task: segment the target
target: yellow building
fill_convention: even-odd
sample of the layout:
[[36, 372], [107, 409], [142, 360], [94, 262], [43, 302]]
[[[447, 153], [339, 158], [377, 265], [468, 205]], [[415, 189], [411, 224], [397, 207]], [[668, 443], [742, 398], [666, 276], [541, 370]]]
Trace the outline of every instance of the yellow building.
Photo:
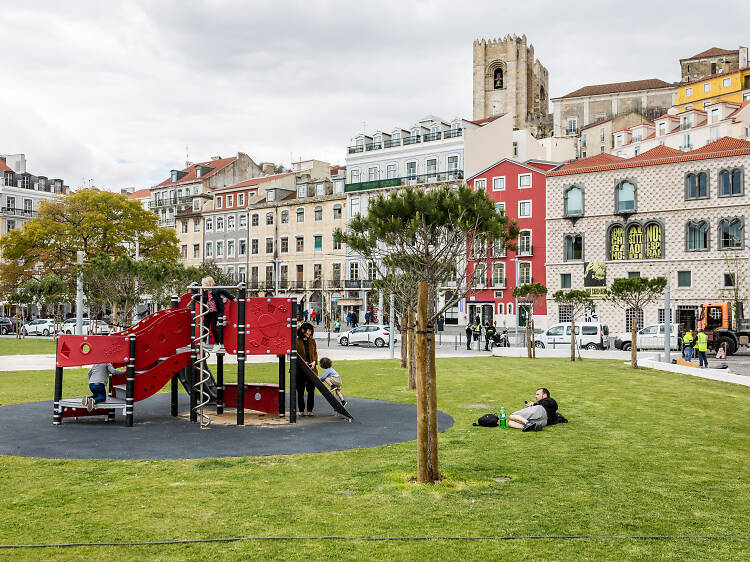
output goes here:
[[702, 110], [711, 102], [720, 99], [738, 103], [750, 100], [750, 66], [733, 72], [714, 74], [699, 80], [682, 84], [677, 88], [677, 93], [673, 104], [680, 112], [691, 109], [698, 109]]

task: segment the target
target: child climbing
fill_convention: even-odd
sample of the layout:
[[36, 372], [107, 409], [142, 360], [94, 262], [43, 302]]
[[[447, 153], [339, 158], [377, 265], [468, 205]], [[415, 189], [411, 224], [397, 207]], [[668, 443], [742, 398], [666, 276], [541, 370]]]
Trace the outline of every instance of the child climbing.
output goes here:
[[341, 391], [342, 384], [340, 376], [332, 367], [332, 362], [330, 358], [324, 357], [319, 360], [320, 365], [324, 370], [320, 378], [322, 382], [329, 385], [331, 389], [331, 391], [335, 393], [341, 402], [342, 406], [346, 406], [347, 403], [342, 394]]

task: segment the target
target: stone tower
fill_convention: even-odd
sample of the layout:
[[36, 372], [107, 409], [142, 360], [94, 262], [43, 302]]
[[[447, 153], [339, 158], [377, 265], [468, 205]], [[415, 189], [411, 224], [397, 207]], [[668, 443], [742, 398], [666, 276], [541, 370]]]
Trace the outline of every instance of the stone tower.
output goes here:
[[478, 120], [505, 113], [512, 113], [515, 129], [528, 129], [538, 138], [546, 136], [551, 125], [548, 118], [548, 71], [534, 56], [534, 45], [527, 46], [527, 36], [508, 35], [503, 38], [491, 40], [475, 40], [473, 46], [473, 119]]

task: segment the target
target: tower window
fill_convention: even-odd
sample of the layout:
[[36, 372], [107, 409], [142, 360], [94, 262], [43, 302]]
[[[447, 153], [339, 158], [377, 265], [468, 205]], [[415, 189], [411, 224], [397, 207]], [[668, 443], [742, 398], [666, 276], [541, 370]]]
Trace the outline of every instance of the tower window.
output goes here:
[[494, 83], [494, 89], [503, 89], [503, 72], [502, 68], [497, 68], [494, 72], [493, 85]]

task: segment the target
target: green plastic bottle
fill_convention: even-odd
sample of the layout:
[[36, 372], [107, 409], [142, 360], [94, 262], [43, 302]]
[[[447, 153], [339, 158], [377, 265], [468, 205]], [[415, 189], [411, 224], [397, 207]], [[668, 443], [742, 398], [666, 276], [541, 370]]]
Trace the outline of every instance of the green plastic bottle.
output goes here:
[[499, 424], [502, 429], [507, 428], [506, 415], [504, 407], [501, 407], [499, 419]]

